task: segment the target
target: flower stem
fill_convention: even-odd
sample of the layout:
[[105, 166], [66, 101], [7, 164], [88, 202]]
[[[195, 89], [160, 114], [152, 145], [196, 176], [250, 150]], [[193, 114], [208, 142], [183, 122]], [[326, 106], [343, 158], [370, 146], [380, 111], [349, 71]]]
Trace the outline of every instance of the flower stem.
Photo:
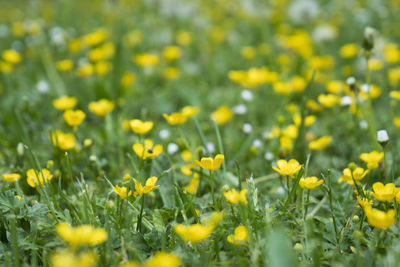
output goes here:
[[142, 220], [144, 205], [145, 194], [143, 194], [141, 200], [141, 207], [140, 212], [138, 217], [137, 230], [138, 231], [142, 232], [141, 231], [141, 228]]

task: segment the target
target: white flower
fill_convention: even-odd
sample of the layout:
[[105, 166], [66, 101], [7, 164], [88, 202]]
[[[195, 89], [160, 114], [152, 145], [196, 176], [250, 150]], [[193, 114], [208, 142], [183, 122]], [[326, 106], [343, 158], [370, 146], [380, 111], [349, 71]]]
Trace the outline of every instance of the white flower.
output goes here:
[[356, 79], [353, 77], [349, 77], [348, 79], [347, 77], [346, 83], [350, 86], [355, 84], [356, 83]]
[[261, 140], [257, 139], [256, 138], [253, 142], [253, 146], [257, 148], [259, 148], [260, 147], [262, 143]]
[[249, 123], [245, 123], [243, 126], [243, 131], [246, 133], [251, 133], [252, 131], [252, 125]]
[[264, 156], [265, 159], [269, 161], [273, 160], [274, 156], [275, 155], [271, 152], [266, 152]]
[[313, 39], [317, 42], [324, 42], [332, 40], [337, 37], [337, 29], [334, 27], [328, 24], [323, 24], [318, 26], [313, 30], [312, 35]]
[[178, 151], [179, 148], [177, 144], [173, 143], [169, 143], [167, 147], [167, 150], [169, 154], [173, 154]]
[[162, 129], [164, 130], [160, 130], [159, 135], [160, 138], [163, 139], [167, 139], [170, 135], [169, 131], [166, 129]]
[[208, 142], [206, 145], [209, 152], [212, 153], [215, 151], [215, 146], [212, 142]]
[[24, 144], [20, 142], [19, 144], [18, 142], [17, 149], [17, 153], [19, 156], [23, 156], [24, 154]]
[[49, 83], [45, 80], [40, 80], [36, 85], [37, 90], [41, 93], [47, 93], [49, 90]]
[[242, 104], [240, 104], [238, 105], [233, 107], [233, 111], [235, 114], [242, 115], [247, 113], [247, 109], [246, 105]]
[[249, 101], [253, 100], [253, 93], [249, 90], [246, 89], [241, 92], [241, 96], [245, 101]]
[[281, 186], [277, 188], [276, 193], [282, 195], [285, 193], [285, 189]]
[[361, 129], [367, 129], [368, 127], [368, 122], [364, 120], [363, 120], [359, 122], [359, 125]]
[[312, 0], [299, 0], [292, 2], [289, 6], [288, 13], [291, 20], [298, 23], [302, 23], [313, 20], [318, 14], [319, 12], [319, 6], [317, 2]]
[[351, 104], [352, 103], [352, 99], [351, 96], [345, 95], [347, 96], [343, 96], [341, 99], [341, 102], [342, 106], [347, 106]]
[[384, 130], [379, 130], [377, 133], [377, 140], [379, 143], [383, 143], [388, 142], [389, 138], [387, 131], [383, 129]]
[[370, 89], [368, 84], [362, 84], [361, 89], [362, 92], [367, 93], [368, 93]]

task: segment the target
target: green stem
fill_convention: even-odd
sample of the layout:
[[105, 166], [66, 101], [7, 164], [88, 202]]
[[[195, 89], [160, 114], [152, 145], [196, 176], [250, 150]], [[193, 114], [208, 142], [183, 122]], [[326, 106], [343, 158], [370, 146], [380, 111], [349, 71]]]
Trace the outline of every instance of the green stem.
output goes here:
[[303, 173], [304, 169], [302, 168], [298, 173], [296, 179], [292, 188], [285, 202], [281, 212], [280, 213], [279, 217], [278, 215], [278, 219], [279, 221], [281, 217], [286, 214], [289, 203], [296, 190]]
[[209, 174], [210, 180], [211, 192], [212, 198], [214, 209], [216, 209], [216, 205], [214, 191], [214, 185], [213, 174], [212, 170], [208, 171], [210, 172], [210, 176]]
[[142, 231], [141, 228], [142, 220], [144, 205], [145, 194], [143, 194], [141, 200], [141, 207], [140, 212], [138, 218], [137, 228], [136, 230], [141, 232]]

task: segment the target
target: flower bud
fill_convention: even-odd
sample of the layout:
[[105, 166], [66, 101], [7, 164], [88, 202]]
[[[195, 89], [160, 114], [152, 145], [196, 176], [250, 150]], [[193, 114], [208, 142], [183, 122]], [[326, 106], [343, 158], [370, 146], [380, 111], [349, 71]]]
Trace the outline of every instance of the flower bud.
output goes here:
[[377, 140], [379, 144], [383, 147], [388, 143], [389, 139], [389, 137], [387, 131], [383, 129], [384, 130], [379, 130], [377, 133]]
[[374, 29], [370, 27], [366, 27], [364, 31], [364, 39], [362, 45], [362, 46], [367, 52], [371, 51], [374, 47], [374, 43], [375, 31]]

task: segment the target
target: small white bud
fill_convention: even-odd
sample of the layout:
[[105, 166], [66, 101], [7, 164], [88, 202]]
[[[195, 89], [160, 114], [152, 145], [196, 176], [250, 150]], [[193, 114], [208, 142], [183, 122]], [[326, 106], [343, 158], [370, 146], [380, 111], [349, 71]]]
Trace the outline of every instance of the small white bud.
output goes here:
[[351, 105], [352, 101], [352, 100], [351, 96], [345, 95], [347, 96], [343, 96], [341, 99], [341, 102], [342, 106], [346, 106]]
[[18, 142], [17, 149], [17, 153], [19, 156], [23, 156], [24, 154], [24, 144], [20, 142], [19, 144]]
[[362, 92], [367, 93], [369, 92], [370, 88], [368, 84], [362, 84], [361, 89]]
[[164, 130], [160, 130], [159, 135], [160, 138], [163, 139], [167, 139], [170, 135], [169, 131], [166, 129], [162, 129]]
[[387, 131], [383, 129], [384, 130], [379, 130], [377, 133], [377, 140], [382, 146], [386, 145], [389, 140], [389, 137]]
[[277, 188], [276, 193], [281, 195], [285, 194], [285, 189], [281, 186]]
[[356, 79], [353, 77], [349, 77], [348, 79], [347, 77], [346, 83], [350, 86], [355, 84], [356, 83]]
[[97, 156], [95, 155], [91, 155], [89, 158], [89, 160], [94, 162], [97, 161]]
[[249, 101], [253, 100], [253, 93], [250, 91], [246, 89], [241, 92], [241, 96], [245, 101]]
[[264, 156], [265, 159], [269, 161], [273, 160], [274, 156], [275, 155], [271, 152], [266, 152]]
[[167, 147], [167, 150], [169, 154], [173, 154], [178, 151], [179, 148], [177, 144], [173, 143], [169, 143]]
[[249, 133], [253, 132], [252, 131], [252, 125], [249, 123], [245, 123], [243, 126], [243, 131], [248, 134]]
[[209, 152], [211, 153], [215, 152], [215, 147], [213, 143], [212, 142], [208, 142], [206, 145]]
[[364, 120], [363, 120], [359, 122], [359, 125], [361, 129], [367, 129], [368, 127], [368, 122]]
[[257, 148], [261, 147], [262, 142], [260, 141], [262, 140], [256, 139], [253, 141], [253, 146]]
[[247, 113], [247, 109], [246, 105], [242, 104], [238, 104], [240, 105], [237, 105], [233, 107], [233, 111], [235, 114], [242, 115]]

